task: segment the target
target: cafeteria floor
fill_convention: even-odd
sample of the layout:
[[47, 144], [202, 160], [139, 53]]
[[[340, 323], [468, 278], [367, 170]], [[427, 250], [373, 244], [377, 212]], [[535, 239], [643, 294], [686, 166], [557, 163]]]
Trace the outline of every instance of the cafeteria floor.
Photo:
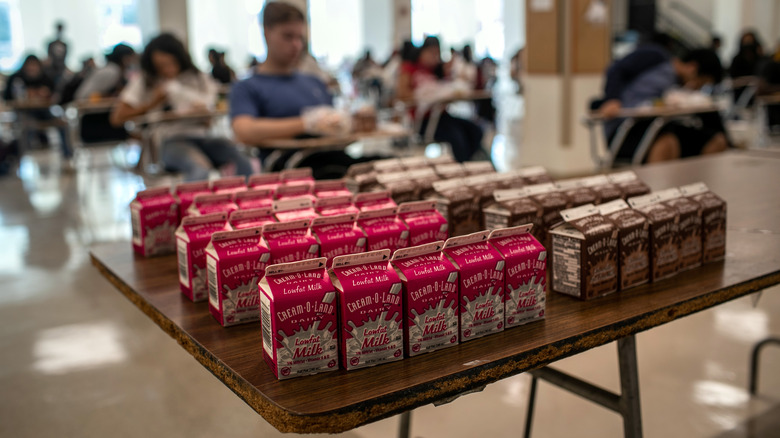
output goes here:
[[[75, 173], [61, 173], [56, 153], [37, 153], [23, 159], [17, 174], [0, 178], [0, 328], [0, 436], [60, 436], [97, 437], [188, 436], [271, 437], [282, 436], [206, 370], [99, 275], [90, 264], [88, 250], [91, 244], [130, 239], [128, 203], [144, 181], [138, 176], [115, 165], [123, 155], [117, 149], [94, 151], [82, 157]], [[749, 352], [755, 342], [771, 334], [780, 335], [780, 289], [766, 290], [756, 305], [752, 295], [637, 335], [644, 432], [646, 437], [776, 437], [780, 426], [780, 348], [768, 347], [763, 355], [758, 397], [750, 397], [747, 390]], [[521, 435], [529, 383], [528, 375], [517, 375], [441, 407], [425, 406], [412, 412], [412, 437], [505, 437]], [[620, 416], [543, 382], [539, 385], [534, 437], [622, 437]], [[616, 392], [619, 388], [615, 343], [555, 363], [558, 367]], [[391, 418], [345, 433], [344, 437], [391, 437], [397, 434], [398, 418]]]

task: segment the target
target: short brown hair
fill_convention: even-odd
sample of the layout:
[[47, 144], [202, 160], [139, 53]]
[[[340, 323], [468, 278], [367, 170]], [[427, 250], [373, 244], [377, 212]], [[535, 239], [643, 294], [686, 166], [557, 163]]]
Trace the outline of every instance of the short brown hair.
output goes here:
[[262, 24], [264, 28], [270, 28], [276, 25], [292, 22], [305, 22], [304, 14], [296, 7], [288, 3], [280, 1], [273, 1], [265, 4], [261, 13], [262, 19]]

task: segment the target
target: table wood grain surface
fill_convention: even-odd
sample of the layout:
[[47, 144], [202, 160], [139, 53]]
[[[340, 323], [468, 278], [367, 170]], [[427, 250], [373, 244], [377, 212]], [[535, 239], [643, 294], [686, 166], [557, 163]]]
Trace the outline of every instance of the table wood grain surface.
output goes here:
[[276, 428], [284, 432], [341, 432], [433, 402], [444, 400], [502, 379], [552, 362], [780, 283], [780, 173], [780, 161], [735, 152], [704, 158], [696, 158], [635, 169], [654, 190], [701, 181], [728, 201], [727, 255], [723, 262], [708, 264], [675, 277], [588, 302], [549, 292], [545, 320], [514, 328], [444, 350], [380, 366], [349, 372], [343, 370], [278, 382], [261, 356], [261, 337], [259, 323], [224, 329], [208, 313], [207, 303], [191, 303], [179, 293], [176, 256], [145, 259], [134, 255], [129, 241], [93, 247], [92, 262], [110, 282], [203, 365]]

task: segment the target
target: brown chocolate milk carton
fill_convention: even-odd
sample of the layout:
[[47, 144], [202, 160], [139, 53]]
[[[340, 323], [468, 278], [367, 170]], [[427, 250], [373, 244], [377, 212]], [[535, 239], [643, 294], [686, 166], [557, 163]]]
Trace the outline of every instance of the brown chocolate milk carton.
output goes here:
[[613, 222], [618, 230], [619, 289], [623, 290], [649, 282], [650, 276], [650, 247], [649, 224], [645, 216], [634, 210], [622, 199], [617, 199], [597, 206], [600, 214]]
[[325, 260], [320, 258], [305, 261], [272, 265], [266, 269], [266, 275], [259, 284], [259, 288], [263, 357], [278, 379], [286, 379], [329, 371], [333, 371], [339, 369], [338, 338], [337, 293], [325, 268]]
[[618, 231], [613, 223], [600, 215], [597, 208], [591, 204], [560, 212], [565, 222], [551, 230], [553, 263], [552, 274], [552, 285], [554, 291], [587, 300], [612, 293], [618, 290]]
[[468, 234], [478, 231], [480, 228], [481, 211], [479, 209], [478, 198], [478, 194], [470, 188], [466, 186], [463, 179], [451, 179], [433, 183], [438, 210], [447, 221], [449, 225], [449, 236], [456, 236]]
[[581, 185], [588, 188], [594, 192], [596, 196], [596, 204], [605, 203], [618, 199], [622, 199], [623, 193], [621, 189], [615, 184], [609, 181], [606, 175], [596, 175], [589, 177], [581, 178]]
[[679, 189], [672, 188], [658, 192], [659, 197], [664, 204], [677, 210], [679, 217], [679, 223], [678, 228], [680, 239], [680, 265], [679, 270], [682, 271], [701, 266], [702, 262], [702, 238], [701, 234], [702, 226], [702, 219], [701, 215], [702, 211], [701, 204], [687, 197], [683, 197]]
[[389, 158], [385, 159], [377, 160], [373, 161], [373, 168], [378, 174], [385, 173], [392, 173], [401, 171], [405, 170], [399, 158]]
[[367, 239], [367, 251], [373, 251], [383, 249], [389, 249], [391, 252], [408, 246], [409, 238], [409, 231], [408, 227], [397, 215], [397, 207], [383, 208], [385, 209], [363, 211], [358, 214], [357, 223], [363, 230]]
[[536, 239], [542, 242], [544, 241], [543, 224], [542, 218], [543, 214], [543, 209], [539, 204], [528, 197], [524, 189], [507, 189], [503, 190], [498, 190], [494, 192], [495, 203], [487, 205], [483, 211], [486, 228], [490, 230], [515, 227], [526, 224], [533, 224], [532, 233]]
[[522, 168], [517, 171], [518, 175], [522, 178], [525, 185], [534, 185], [548, 183], [552, 183], [553, 179], [552, 178], [544, 167], [540, 166], [531, 166], [529, 167]]
[[244, 230], [219, 232], [213, 234], [210, 242], [206, 249], [209, 297], [209, 308], [213, 317], [224, 327], [260, 320], [259, 306], [258, 282], [264, 275], [266, 266], [270, 258], [269, 249], [261, 244], [261, 228], [249, 228]]
[[417, 246], [446, 239], [448, 236], [448, 225], [446, 220], [436, 209], [436, 201], [418, 201], [399, 204], [398, 210], [398, 217], [405, 222], [409, 230], [409, 246]]
[[330, 274], [332, 282], [339, 294], [340, 326], [341, 334], [340, 339], [341, 363], [345, 369], [350, 370], [382, 364], [403, 359], [403, 323], [402, 284], [394, 268], [390, 263], [390, 250], [380, 250], [371, 252], [336, 257]]
[[206, 249], [211, 240], [211, 236], [216, 232], [229, 230], [227, 226], [227, 215], [223, 213], [214, 213], [209, 215], [197, 216], [192, 216], [184, 218], [176, 233], [177, 245], [177, 257], [179, 273], [180, 292], [194, 302], [199, 302], [207, 299], [208, 293], [206, 267]]
[[611, 183], [616, 184], [622, 190], [624, 199], [645, 195], [650, 193], [650, 188], [643, 182], [639, 179], [635, 172], [631, 171], [623, 171], [607, 175], [608, 179]]
[[680, 263], [680, 239], [678, 226], [679, 222], [679, 214], [676, 209], [667, 206], [660, 202], [657, 193], [650, 194], [628, 199], [628, 204], [647, 217], [650, 227], [651, 281], [656, 281], [673, 276], [678, 272]]
[[504, 327], [504, 284], [505, 262], [500, 252], [488, 242], [489, 231], [483, 231], [469, 235], [451, 238], [445, 242], [444, 252], [459, 272], [460, 338], [463, 342], [502, 331]]
[[391, 173], [381, 173], [377, 175], [377, 181], [383, 188], [389, 191], [393, 200], [398, 204], [415, 200], [417, 189], [417, 187], [413, 179], [408, 176], [406, 172], [395, 172]]
[[539, 204], [542, 208], [542, 226], [539, 235], [542, 239], [541, 241], [545, 246], [549, 246], [549, 240], [547, 236], [552, 227], [561, 222], [560, 212], [565, 209], [569, 203], [569, 198], [563, 193], [558, 190], [553, 183], [544, 183], [535, 185], [527, 186], [523, 188], [525, 195]]
[[423, 168], [430, 168], [427, 158], [423, 155], [418, 155], [414, 156], [406, 157], [401, 157], [399, 160], [404, 169], [409, 170]]
[[702, 182], [684, 186], [680, 188], [681, 193], [686, 197], [700, 204], [702, 208], [702, 244], [703, 262], [706, 263], [713, 261], [722, 260], [725, 256], [727, 207], [726, 202], [709, 190], [705, 184]]
[[406, 172], [408, 178], [414, 182], [415, 186], [415, 190], [414, 199], [419, 200], [423, 200], [432, 196], [435, 192], [433, 188], [433, 183], [440, 180], [440, 177], [429, 167], [425, 167], [423, 168], [413, 169]]
[[475, 175], [479, 175], [489, 173], [495, 173], [495, 169], [490, 161], [468, 161], [463, 163], [463, 167], [467, 174], [472, 176]]
[[174, 253], [176, 249], [175, 233], [179, 218], [176, 203], [168, 187], [159, 187], [138, 192], [135, 199], [130, 204], [132, 231], [132, 244], [136, 253], [145, 257]]
[[447, 163], [445, 164], [439, 164], [434, 166], [434, 171], [439, 175], [442, 180], [461, 178], [469, 174], [467, 172], [461, 163]]
[[586, 186], [584, 184], [581, 178], [576, 178], [572, 179], [562, 180], [555, 182], [556, 186], [569, 200], [567, 208], [573, 208], [587, 204], [595, 204], [598, 199], [596, 193]]
[[[467, 186], [476, 193], [479, 212], [482, 212], [486, 206], [494, 201], [494, 192], [502, 188], [500, 182], [501, 181], [495, 177], [499, 174], [493, 173], [486, 173], [482, 174], [476, 175], [462, 179]], [[485, 228], [484, 218], [482, 214], [478, 214], [480, 229], [484, 230]]]
[[374, 171], [372, 162], [352, 164], [347, 171], [346, 180], [346, 186], [349, 191], [353, 193], [367, 192], [378, 188], [376, 177], [377, 173]]
[[178, 205], [179, 217], [183, 218], [189, 215], [188, 209], [192, 204], [196, 195], [203, 194], [207, 194], [211, 193], [209, 182], [205, 180], [203, 181], [199, 181], [179, 184], [175, 186], [174, 192], [174, 196]]
[[504, 259], [506, 268], [505, 277], [505, 328], [513, 327], [544, 318], [546, 298], [546, 270], [547, 250], [530, 234], [531, 224], [516, 227], [494, 230], [490, 233], [489, 242], [497, 249]]
[[457, 345], [459, 340], [459, 312], [458, 271], [442, 252], [444, 241], [414, 247], [401, 249], [393, 253], [392, 262], [403, 284], [404, 336], [405, 354], [410, 357], [452, 346]]
[[230, 225], [233, 230], [260, 227], [268, 223], [275, 223], [276, 221], [270, 207], [263, 207], [265, 208], [260, 208], [244, 210], [238, 210], [231, 213], [228, 219]]

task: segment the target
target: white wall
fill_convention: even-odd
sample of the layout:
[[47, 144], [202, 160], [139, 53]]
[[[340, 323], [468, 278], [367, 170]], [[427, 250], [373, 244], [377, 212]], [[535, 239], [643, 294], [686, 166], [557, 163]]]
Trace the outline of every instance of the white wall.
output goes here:
[[393, 44], [393, 0], [362, 0], [363, 6], [362, 22], [363, 39], [365, 47], [371, 49], [373, 58], [380, 63], [387, 59], [394, 49]]

